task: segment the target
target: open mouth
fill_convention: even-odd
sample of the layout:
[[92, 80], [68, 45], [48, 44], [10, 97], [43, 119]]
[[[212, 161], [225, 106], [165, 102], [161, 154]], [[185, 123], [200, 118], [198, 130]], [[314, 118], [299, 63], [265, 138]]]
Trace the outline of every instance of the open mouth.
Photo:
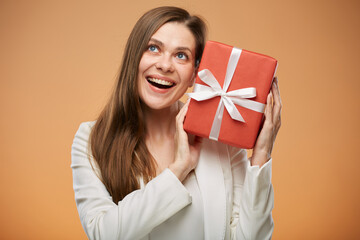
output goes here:
[[153, 78], [150, 77], [146, 78], [149, 83], [154, 86], [161, 89], [167, 89], [172, 87], [176, 84], [172, 82], [171, 82], [161, 79]]

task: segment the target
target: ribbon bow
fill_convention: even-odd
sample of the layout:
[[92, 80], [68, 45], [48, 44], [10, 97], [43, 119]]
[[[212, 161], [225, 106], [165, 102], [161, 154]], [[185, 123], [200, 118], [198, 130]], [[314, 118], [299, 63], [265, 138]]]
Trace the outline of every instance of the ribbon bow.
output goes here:
[[233, 48], [229, 60], [223, 87], [221, 87], [209, 69], [205, 69], [199, 72], [198, 75], [201, 80], [209, 86], [195, 84], [193, 93], [188, 93], [189, 97], [197, 101], [202, 101], [219, 96], [221, 97], [216, 113], [212, 126], [209, 138], [217, 141], [220, 131], [221, 124], [223, 116], [224, 105], [232, 119], [243, 122], [245, 121], [236, 107], [235, 104], [249, 109], [255, 111], [263, 113], [266, 105], [246, 98], [252, 98], [256, 96], [256, 88], [252, 87], [235, 90], [228, 92], [227, 91], [232, 79], [239, 59], [241, 54], [242, 50], [237, 48]]

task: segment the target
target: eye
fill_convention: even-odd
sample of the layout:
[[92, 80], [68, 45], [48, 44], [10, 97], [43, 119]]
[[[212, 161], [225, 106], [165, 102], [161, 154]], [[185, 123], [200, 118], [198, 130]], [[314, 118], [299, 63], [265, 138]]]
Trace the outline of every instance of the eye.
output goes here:
[[155, 45], [150, 45], [148, 48], [149, 51], [154, 52], [158, 52], [159, 51], [157, 46]]
[[177, 53], [176, 57], [183, 60], [187, 60], [188, 58], [187, 54], [183, 53], [184, 52], [180, 52], [178, 53]]

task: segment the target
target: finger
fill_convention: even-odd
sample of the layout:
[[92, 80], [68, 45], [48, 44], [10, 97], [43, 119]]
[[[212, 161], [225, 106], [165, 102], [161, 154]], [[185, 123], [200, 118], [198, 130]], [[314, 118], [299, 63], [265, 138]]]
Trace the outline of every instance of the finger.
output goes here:
[[268, 120], [272, 120], [272, 93], [270, 92], [267, 97], [267, 102], [265, 112], [265, 121]]
[[273, 99], [274, 103], [273, 112], [273, 122], [276, 123], [279, 121], [281, 113], [282, 105], [280, 94], [278, 86], [277, 81], [275, 81], [272, 86]]
[[280, 104], [281, 103], [280, 92], [278, 83], [278, 79], [279, 78], [275, 77], [272, 85], [272, 89], [274, 90], [274, 98], [279, 99]]
[[[184, 105], [180, 110], [177, 116], [176, 117], [176, 129], [177, 137], [180, 143], [181, 142], [188, 142], [187, 134], [185, 133], [183, 125], [184, 121], [188, 108], [189, 102], [188, 102], [184, 104]], [[183, 140], [180, 140], [181, 139]]]
[[183, 122], [188, 109], [189, 102], [186, 102], [183, 107], [182, 107], [177, 115], [176, 120], [177, 118], [177, 121]]
[[185, 115], [186, 114], [190, 101], [190, 100], [189, 98], [180, 110], [181, 111], [185, 111]]
[[[277, 86], [279, 85], [278, 82], [278, 78], [279, 77], [275, 76], [275, 79], [274, 79]], [[278, 87], [278, 89], [280, 95], [280, 91]]]
[[274, 95], [274, 100], [280, 103], [281, 106], [280, 88], [279, 90], [278, 79], [279, 78], [275, 77], [274, 80], [272, 87]]

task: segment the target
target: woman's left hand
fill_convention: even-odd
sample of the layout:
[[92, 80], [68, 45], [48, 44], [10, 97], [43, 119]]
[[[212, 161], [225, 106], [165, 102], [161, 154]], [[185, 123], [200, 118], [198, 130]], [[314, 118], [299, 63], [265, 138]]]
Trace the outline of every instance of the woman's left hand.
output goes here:
[[180, 181], [183, 181], [189, 173], [191, 171], [197, 166], [199, 159], [200, 151], [201, 147], [202, 139], [201, 137], [195, 136], [194, 140], [191, 144], [189, 141], [188, 134], [184, 131], [183, 126], [184, 119], [188, 109], [189, 100], [180, 110], [176, 117], [176, 123], [175, 146], [175, 152], [174, 163], [170, 164], [169, 169], [178, 177]]
[[277, 77], [275, 77], [272, 85], [271, 90], [267, 97], [267, 104], [265, 110], [265, 120], [262, 128], [256, 142], [251, 159], [251, 166], [257, 165], [261, 167], [264, 164], [270, 159], [275, 139], [280, 128], [281, 124], [281, 111], [282, 105], [281, 101], [280, 94]]

